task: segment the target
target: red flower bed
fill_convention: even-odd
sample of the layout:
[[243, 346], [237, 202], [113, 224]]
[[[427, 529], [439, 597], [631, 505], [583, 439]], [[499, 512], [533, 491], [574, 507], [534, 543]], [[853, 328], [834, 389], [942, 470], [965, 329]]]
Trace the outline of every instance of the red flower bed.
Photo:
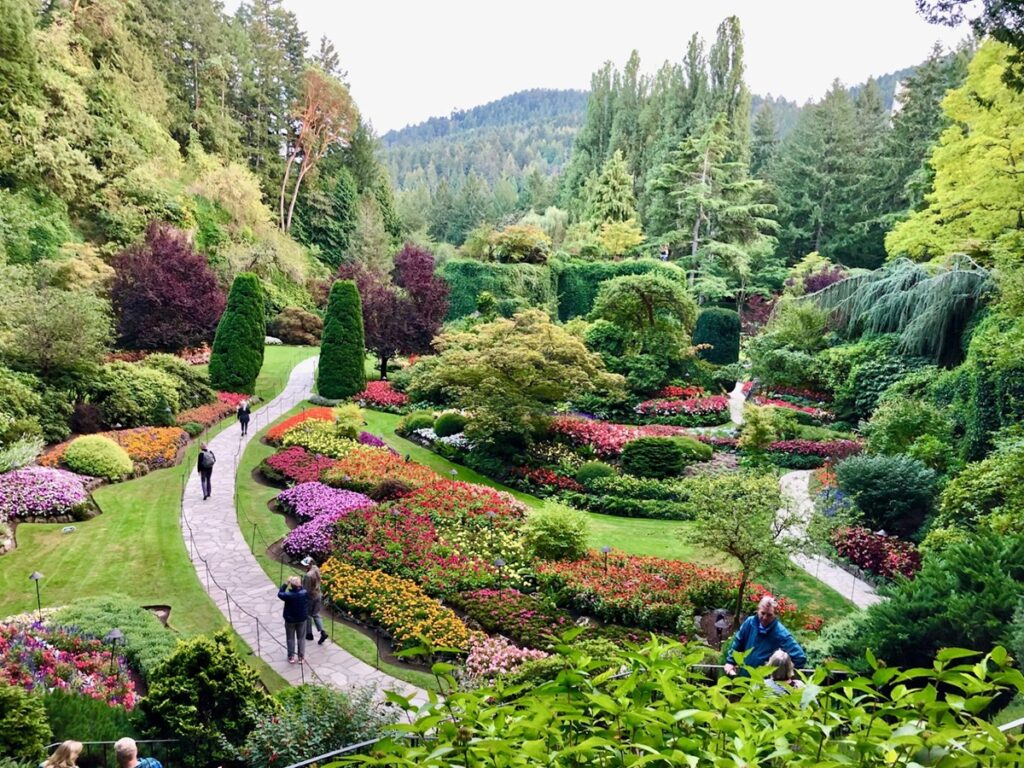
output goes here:
[[680, 399], [697, 398], [706, 394], [705, 390], [701, 387], [697, 386], [683, 387], [673, 385], [669, 385], [655, 393], [655, 398], [662, 399]]
[[[573, 562], [543, 562], [537, 565], [538, 574], [555, 590], [560, 605], [610, 622], [668, 632], [691, 632], [693, 614], [719, 607], [727, 607], [735, 603], [739, 580], [738, 575], [675, 560], [615, 554], [606, 557], [593, 553], [588, 558]], [[750, 583], [745, 594], [753, 612], [757, 602], [767, 591], [761, 584]], [[797, 609], [792, 603], [780, 597], [778, 613], [782, 616]]]
[[362, 406], [381, 410], [398, 409], [408, 404], [409, 400], [408, 395], [394, 390], [388, 381], [370, 381], [365, 389], [353, 398]]
[[755, 382], [751, 381], [747, 381], [742, 384], [741, 390], [744, 397], [749, 396], [750, 391], [754, 388]]
[[859, 453], [863, 448], [863, 444], [855, 440], [814, 441], [799, 439], [778, 441], [769, 444], [769, 452], [783, 453], [795, 455], [812, 456], [835, 459], [842, 459]]
[[557, 473], [547, 468], [530, 469], [525, 467], [512, 469], [511, 475], [526, 484], [543, 489], [554, 489], [581, 492], [586, 489], [573, 479]]
[[847, 528], [838, 528], [833, 534], [833, 544], [840, 555], [861, 568], [874, 574], [888, 578], [893, 578], [900, 575], [912, 578], [921, 567], [921, 559], [920, 554], [914, 544], [894, 537], [877, 534], [865, 528], [856, 526]]
[[265, 459], [260, 468], [264, 474], [273, 480], [295, 484], [309, 482], [318, 481], [325, 470], [335, 466], [335, 460], [318, 454], [311, 453], [299, 446], [291, 446]]
[[604, 458], [615, 458], [620, 454], [625, 444], [640, 437], [689, 435], [687, 428], [665, 425], [656, 425], [634, 426], [614, 424], [597, 420], [591, 420], [568, 416], [559, 416], [552, 420], [551, 429], [553, 433], [573, 445], [591, 447], [595, 453]]
[[212, 351], [208, 344], [205, 343], [198, 347], [185, 348], [176, 353], [176, 356], [182, 359], [192, 365], [199, 365], [209, 363]]
[[798, 405], [784, 400], [774, 399], [762, 396], [755, 396], [753, 399], [754, 404], [761, 406], [766, 406], [777, 407], [802, 412], [822, 421], [831, 421], [834, 415], [830, 412], [816, 407]]
[[458, 481], [441, 480], [424, 486], [402, 498], [401, 506], [413, 512], [428, 515], [436, 524], [443, 524], [449, 520], [457, 520], [463, 524], [470, 520], [500, 528], [512, 521], [516, 523], [525, 517], [526, 507], [509, 495], [484, 486]]
[[766, 387], [765, 395], [768, 397], [779, 396], [796, 398], [813, 402], [824, 403], [832, 402], [832, 396], [827, 393], [802, 388], [779, 386]]
[[662, 416], [681, 416], [702, 417], [698, 420], [705, 420], [708, 416], [719, 417], [728, 413], [729, 405], [728, 397], [720, 395], [677, 400], [658, 399], [645, 401], [637, 405], [635, 410], [638, 414], [649, 417]]
[[255, 397], [249, 394], [218, 391], [217, 395], [218, 401], [236, 409], [242, 401], [252, 401]]
[[266, 442], [273, 444], [279, 444], [284, 434], [292, 428], [304, 422], [313, 419], [334, 422], [334, 417], [332, 409], [327, 407], [315, 407], [306, 410], [279, 423], [272, 427], [266, 434]]
[[365, 493], [370, 491], [385, 480], [397, 480], [413, 488], [418, 488], [438, 481], [438, 474], [427, 467], [405, 459], [386, 449], [359, 446], [334, 463], [336, 464], [324, 473], [323, 481], [329, 485]]

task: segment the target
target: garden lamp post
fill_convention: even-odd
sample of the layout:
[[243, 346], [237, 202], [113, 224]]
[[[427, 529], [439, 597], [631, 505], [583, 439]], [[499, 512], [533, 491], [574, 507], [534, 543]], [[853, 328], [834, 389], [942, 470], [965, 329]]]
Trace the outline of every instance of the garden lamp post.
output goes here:
[[499, 590], [502, 589], [503, 573], [503, 569], [506, 564], [506, 562], [503, 558], [499, 557], [495, 559], [494, 564], [498, 569], [498, 586]]
[[39, 620], [41, 621], [41, 595], [39, 582], [43, 577], [43, 573], [35, 571], [28, 577], [35, 582], [37, 601], [37, 612]]
[[455, 482], [457, 478], [457, 470], [453, 468], [450, 472], [451, 477], [453, 482]]
[[110, 643], [111, 647], [111, 659], [110, 674], [114, 674], [115, 662], [115, 654], [117, 645], [122, 644], [124, 640], [123, 632], [118, 628], [115, 627], [105, 636], [104, 641]]
[[607, 545], [602, 546], [600, 551], [604, 554], [604, 568], [607, 573], [608, 567], [608, 556], [611, 550], [611, 547]]

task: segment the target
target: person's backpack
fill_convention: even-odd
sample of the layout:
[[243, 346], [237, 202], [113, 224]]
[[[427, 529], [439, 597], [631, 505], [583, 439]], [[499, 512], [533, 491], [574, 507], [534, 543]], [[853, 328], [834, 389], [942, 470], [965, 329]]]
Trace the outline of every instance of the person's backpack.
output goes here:
[[214, 455], [211, 451], [207, 450], [205, 451], [201, 451], [199, 457], [199, 463], [201, 468], [205, 470], [212, 470], [216, 460]]

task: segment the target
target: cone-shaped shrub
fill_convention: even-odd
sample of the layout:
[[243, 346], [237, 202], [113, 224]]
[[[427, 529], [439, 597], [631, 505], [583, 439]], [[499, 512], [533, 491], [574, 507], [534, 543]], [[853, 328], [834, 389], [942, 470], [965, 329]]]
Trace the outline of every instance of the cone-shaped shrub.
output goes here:
[[710, 308], [701, 312], [698, 316], [693, 336], [693, 344], [709, 344], [713, 347], [698, 352], [701, 358], [715, 364], [724, 365], [738, 362], [740, 343], [740, 316], [734, 311], [722, 308]]
[[317, 381], [318, 391], [321, 396], [332, 399], [338, 399], [350, 397], [362, 391], [366, 385], [364, 364], [365, 350], [361, 302], [355, 283], [350, 280], [339, 280], [332, 285], [325, 317]]
[[218, 325], [209, 365], [209, 375], [211, 384], [216, 390], [253, 394], [255, 382], [263, 363], [266, 330], [263, 294], [258, 277], [251, 273], [241, 273], [235, 279], [228, 298], [227, 305]]

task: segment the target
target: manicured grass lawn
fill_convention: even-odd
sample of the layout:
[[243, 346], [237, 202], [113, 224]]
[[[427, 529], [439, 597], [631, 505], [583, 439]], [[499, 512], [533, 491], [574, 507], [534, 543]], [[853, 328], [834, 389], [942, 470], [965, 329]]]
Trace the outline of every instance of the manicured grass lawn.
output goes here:
[[[255, 540], [254, 554], [269, 578], [276, 583], [281, 583], [283, 575], [302, 572], [284, 567], [267, 555], [267, 546], [287, 535], [288, 529], [284, 516], [270, 511], [266, 504], [279, 493], [279, 489], [264, 485], [254, 480], [252, 473], [262, 460], [277, 450], [260, 442], [264, 429], [250, 442], [239, 463], [236, 490], [236, 507], [240, 529], [251, 547]], [[357, 630], [340, 623], [335, 623], [332, 629], [325, 616], [325, 624], [334, 642], [353, 655], [372, 666], [376, 661], [376, 649], [373, 640]], [[437, 688], [435, 677], [426, 673], [381, 662], [380, 669], [387, 674], [426, 689]], [[282, 419], [309, 407], [309, 403], [304, 403], [282, 415]]]
[[[630, 554], [655, 556], [729, 568], [731, 564], [728, 558], [718, 553], [708, 551], [688, 542], [687, 533], [693, 524], [685, 521], [650, 520], [586, 513], [590, 520], [591, 546], [597, 548], [607, 545]], [[510, 489], [463, 466], [454, 464], [424, 448], [395, 434], [394, 429], [400, 419], [397, 415], [364, 409], [367, 430], [381, 436], [397, 451], [446, 475], [455, 468], [459, 479], [508, 491], [532, 508], [542, 508], [546, 502], [531, 495]], [[839, 618], [857, 609], [848, 599], [794, 566], [784, 574], [765, 580], [778, 593], [795, 599], [802, 609], [829, 619]]]

